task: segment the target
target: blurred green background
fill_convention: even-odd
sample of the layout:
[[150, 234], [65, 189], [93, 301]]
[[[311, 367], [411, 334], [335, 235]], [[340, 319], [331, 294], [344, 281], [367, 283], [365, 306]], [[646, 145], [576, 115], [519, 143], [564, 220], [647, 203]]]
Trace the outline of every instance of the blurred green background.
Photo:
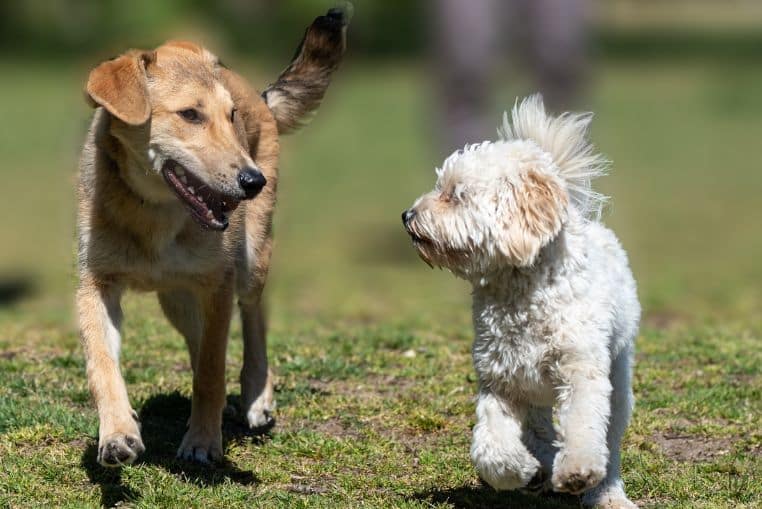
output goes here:
[[[431, 271], [417, 258], [400, 223], [400, 212], [434, 184], [434, 169], [450, 152], [442, 148], [441, 98], [431, 44], [431, 1], [356, 0], [346, 57], [311, 125], [283, 139], [273, 264], [267, 288], [270, 311], [270, 358], [277, 376], [278, 426], [264, 439], [243, 433], [232, 404], [224, 425], [228, 463], [209, 470], [173, 460], [190, 406], [191, 381], [184, 344], [161, 316], [154, 296], [126, 297], [123, 365], [132, 403], [143, 419], [147, 453], [136, 467], [106, 471], [95, 465], [97, 420], [87, 389], [73, 308], [75, 284], [75, 188], [78, 155], [92, 113], [81, 93], [90, 67], [131, 47], [152, 47], [171, 37], [200, 41], [260, 88], [271, 82], [290, 59], [305, 27], [332, 4], [322, 0], [131, 0], [0, 0], [0, 423], [0, 507], [252, 507], [579, 507], [578, 500], [535, 499], [483, 490], [467, 456], [476, 383], [470, 361], [470, 298], [468, 286], [443, 271]], [[613, 162], [611, 174], [595, 184], [612, 199], [602, 219], [618, 233], [630, 256], [644, 308], [634, 384], [638, 405], [624, 445], [624, 477], [629, 494], [644, 508], [758, 508], [760, 460], [760, 331], [762, 320], [762, 3], [758, 0], [598, 0], [591, 3], [589, 67], [578, 107], [595, 112], [591, 139]], [[517, 98], [537, 90], [528, 62], [506, 51], [495, 64], [494, 91], [487, 99], [490, 129]], [[238, 320], [232, 327], [227, 373], [229, 401], [236, 402], [242, 353]]]
[[[663, 321], [760, 316], [762, 279], [761, 191], [762, 79], [762, 8], [759, 1], [595, 1], [590, 80], [580, 106], [596, 112], [592, 135], [597, 147], [615, 162], [611, 174], [596, 185], [612, 199], [603, 219], [616, 230], [629, 252], [648, 320]], [[276, 251], [269, 290], [275, 322], [301, 317], [383, 319], [396, 315], [467, 319], [468, 289], [448, 274], [431, 271], [418, 261], [399, 223], [399, 213], [434, 182], [433, 168], [447, 156], [437, 146], [425, 2], [356, 0], [347, 56], [312, 124], [283, 142], [281, 197], [276, 215]], [[7, 305], [40, 308], [39, 319], [60, 323], [70, 314], [75, 274], [74, 190], [78, 153], [91, 113], [80, 92], [90, 66], [129, 47], [151, 47], [172, 36], [199, 40], [262, 88], [286, 65], [307, 24], [333, 4], [321, 0], [255, 1], [168, 0], [164, 1], [27, 0], [0, 3], [0, 161], [2, 176], [0, 273]], [[494, 89], [494, 124], [517, 97], [533, 91], [532, 82], [521, 65], [505, 62]]]

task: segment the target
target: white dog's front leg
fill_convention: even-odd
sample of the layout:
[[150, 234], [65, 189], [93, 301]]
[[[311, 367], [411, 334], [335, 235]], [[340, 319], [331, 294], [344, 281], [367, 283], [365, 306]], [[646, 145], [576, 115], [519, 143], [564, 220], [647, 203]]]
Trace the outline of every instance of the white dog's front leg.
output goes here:
[[620, 450], [622, 438], [630, 418], [633, 404], [633, 397], [631, 385], [633, 347], [631, 345], [619, 354], [612, 364], [611, 378], [613, 389], [611, 396], [611, 417], [608, 429], [608, 437], [609, 459], [606, 478], [595, 488], [585, 493], [583, 499], [583, 505], [604, 509], [637, 509], [636, 505], [628, 499], [620, 475]]
[[473, 430], [473, 440], [471, 450], [471, 457], [475, 467], [483, 480], [497, 490], [511, 490], [526, 486], [540, 467], [540, 463], [528, 450], [522, 441], [522, 424], [526, 411], [525, 405], [502, 399], [483, 389], [479, 394], [476, 408], [477, 422]]
[[565, 375], [569, 385], [561, 394], [558, 414], [563, 444], [554, 461], [552, 480], [554, 490], [578, 494], [599, 484], [606, 474], [609, 452], [607, 442], [607, 432], [611, 410], [610, 401], [612, 386], [608, 376], [608, 370], [599, 370], [592, 368], [586, 362], [586, 367], [567, 371]]

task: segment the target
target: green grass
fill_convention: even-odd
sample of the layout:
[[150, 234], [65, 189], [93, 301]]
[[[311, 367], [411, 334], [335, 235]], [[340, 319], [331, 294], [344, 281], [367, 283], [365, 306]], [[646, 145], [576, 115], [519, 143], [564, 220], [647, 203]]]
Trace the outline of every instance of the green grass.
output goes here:
[[[277, 376], [277, 426], [266, 436], [248, 435], [235, 412], [241, 352], [239, 324], [235, 323], [228, 359], [229, 407], [225, 419], [226, 463], [207, 470], [173, 459], [189, 412], [190, 376], [182, 341], [161, 316], [153, 296], [130, 296], [125, 303], [123, 368], [133, 404], [141, 415], [147, 451], [138, 464], [118, 471], [100, 469], [95, 462], [97, 419], [89, 397], [72, 311], [73, 261], [73, 174], [88, 112], [78, 90], [86, 71], [82, 66], [0, 63], [1, 152], [5, 185], [1, 206], [0, 278], [30, 280], [34, 297], [0, 310], [0, 507], [93, 506], [178, 507], [444, 507], [578, 508], [576, 497], [538, 499], [516, 494], [498, 494], [481, 486], [468, 460], [475, 380], [470, 362], [471, 335], [467, 287], [448, 274], [427, 269], [415, 256], [399, 224], [399, 212], [433, 183], [433, 167], [444, 157], [431, 147], [429, 85], [413, 66], [344, 67], [314, 124], [284, 142], [274, 265], [268, 289], [271, 314], [270, 354]], [[614, 163], [613, 172], [598, 186], [614, 198], [606, 216], [630, 253], [645, 310], [635, 378], [636, 411], [624, 445], [624, 478], [630, 495], [647, 508], [756, 508], [762, 503], [760, 402], [761, 396], [762, 276], [759, 195], [762, 179], [757, 156], [762, 114], [759, 66], [660, 63], [608, 64], [600, 66], [591, 103], [597, 114], [592, 137]], [[498, 91], [502, 108], [524, 91], [517, 86]]]

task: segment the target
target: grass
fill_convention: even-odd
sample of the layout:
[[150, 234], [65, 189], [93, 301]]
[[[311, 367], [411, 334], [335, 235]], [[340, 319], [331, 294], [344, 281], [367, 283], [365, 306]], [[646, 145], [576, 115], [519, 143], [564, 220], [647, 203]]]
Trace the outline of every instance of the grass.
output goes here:
[[[428, 87], [418, 70], [401, 64], [374, 69], [350, 62], [343, 70], [319, 115], [305, 131], [284, 141], [275, 262], [268, 289], [271, 312], [270, 356], [277, 374], [277, 426], [268, 434], [254, 437], [243, 428], [235, 409], [241, 352], [239, 324], [234, 325], [228, 359], [229, 405], [225, 418], [226, 463], [207, 470], [173, 459], [189, 412], [190, 376], [182, 341], [160, 315], [154, 297], [132, 295], [125, 300], [123, 368], [133, 403], [141, 416], [147, 452], [138, 464], [117, 471], [100, 469], [95, 462], [97, 419], [89, 397], [71, 306], [73, 279], [73, 173], [88, 111], [78, 98], [85, 67], [2, 62], [0, 89], [2, 114], [0, 145], [6, 187], [0, 205], [0, 236], [10, 248], [0, 252], [0, 277], [30, 292], [32, 297], [0, 307], [0, 507], [90, 507], [115, 505], [141, 507], [466, 507], [579, 508], [576, 497], [536, 498], [515, 494], [498, 494], [480, 485], [468, 458], [475, 381], [470, 361], [471, 336], [467, 288], [448, 274], [430, 271], [416, 259], [398, 222], [399, 212], [433, 182], [432, 169], [444, 156], [430, 147]], [[762, 436], [760, 432], [762, 305], [762, 238], [759, 234], [759, 193], [762, 175], [755, 164], [762, 114], [759, 66], [663, 63], [601, 64], [591, 103], [597, 114], [592, 137], [615, 163], [613, 173], [598, 186], [614, 199], [606, 217], [630, 253], [645, 310], [635, 376], [636, 412], [624, 443], [624, 477], [630, 495], [647, 508], [752, 508], [762, 503]], [[525, 90], [517, 86], [498, 91], [501, 106]]]

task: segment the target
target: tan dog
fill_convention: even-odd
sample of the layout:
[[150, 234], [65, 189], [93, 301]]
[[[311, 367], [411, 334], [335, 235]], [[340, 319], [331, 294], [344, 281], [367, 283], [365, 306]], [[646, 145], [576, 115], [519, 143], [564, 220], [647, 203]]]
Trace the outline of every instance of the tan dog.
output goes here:
[[238, 75], [224, 67], [214, 55], [190, 42], [169, 42], [154, 51], [132, 51], [99, 65], [91, 73], [85, 90], [96, 109], [80, 162], [78, 223], [80, 284], [76, 295], [80, 327], [86, 357], [88, 381], [98, 409], [100, 423], [98, 461], [105, 466], [128, 464], [144, 451], [137, 414], [132, 410], [119, 366], [121, 308], [119, 300], [124, 290], [157, 291], [163, 312], [186, 339], [193, 371], [192, 409], [187, 431], [178, 450], [178, 457], [203, 462], [222, 458], [221, 414], [225, 403], [225, 356], [234, 292], [238, 295], [243, 328], [244, 360], [240, 378], [243, 410], [251, 428], [269, 424], [274, 406], [272, 377], [267, 364], [264, 321], [260, 300], [271, 255], [271, 224], [276, 192], [279, 146], [278, 135], [297, 128], [304, 117], [316, 109], [345, 50], [346, 16], [335, 8], [312, 22], [291, 64], [260, 96]]

